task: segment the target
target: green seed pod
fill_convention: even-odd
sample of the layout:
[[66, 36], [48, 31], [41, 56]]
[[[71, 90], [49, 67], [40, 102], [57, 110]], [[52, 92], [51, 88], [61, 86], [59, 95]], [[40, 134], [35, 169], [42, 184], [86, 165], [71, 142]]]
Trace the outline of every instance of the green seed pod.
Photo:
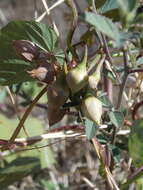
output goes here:
[[60, 72], [60, 73], [57, 77], [56, 81], [51, 85], [48, 88], [48, 93], [47, 91], [48, 97], [48, 104], [50, 109], [59, 109], [67, 100], [69, 96], [69, 89], [66, 83], [65, 74], [62, 72]]
[[89, 85], [90, 88], [94, 90], [96, 89], [98, 84], [101, 79], [101, 69], [105, 58], [103, 59], [101, 59], [101, 60], [98, 64], [95, 71], [92, 75], [90, 75], [88, 79]]
[[74, 68], [70, 70], [67, 74], [66, 78], [68, 85], [71, 90], [73, 94], [79, 91], [80, 90], [87, 84], [88, 80], [88, 76], [86, 67], [87, 59], [87, 47], [86, 45], [85, 53], [84, 57], [81, 63], [80, 63]]
[[95, 97], [91, 95], [88, 96], [84, 98], [86, 99], [83, 99], [81, 106], [82, 111], [85, 117], [86, 117], [94, 122], [98, 125], [102, 124], [101, 123], [102, 109], [102, 104], [100, 100], [99, 100]]

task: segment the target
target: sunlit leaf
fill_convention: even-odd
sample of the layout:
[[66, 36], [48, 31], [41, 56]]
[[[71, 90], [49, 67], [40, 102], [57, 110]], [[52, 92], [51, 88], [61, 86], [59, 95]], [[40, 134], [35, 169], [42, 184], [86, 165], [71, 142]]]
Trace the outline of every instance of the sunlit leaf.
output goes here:
[[88, 139], [91, 139], [95, 136], [98, 129], [98, 126], [95, 125], [94, 122], [93, 122], [90, 120], [86, 118], [85, 123], [85, 128], [86, 126], [85, 131], [86, 135]]
[[116, 0], [106, 0], [106, 1], [103, 6], [99, 9], [100, 13], [104, 13], [118, 8], [119, 6]]
[[122, 112], [118, 111], [111, 111], [108, 113], [111, 121], [114, 125], [118, 128], [122, 127], [124, 122], [124, 116]]
[[21, 82], [28, 81], [32, 80], [32, 78], [28, 75], [26, 71], [28, 71], [34, 67], [35, 65], [34, 63], [26, 62], [19, 59], [12, 45], [13, 40], [28, 40], [32, 42], [37, 45], [40, 49], [51, 52], [54, 51], [57, 41], [57, 37], [55, 33], [51, 28], [44, 24], [39, 23], [32, 21], [13, 21], [0, 30], [0, 84], [3, 85], [10, 85]]
[[118, 40], [116, 39], [119, 38], [119, 31], [116, 25], [108, 18], [101, 15], [98, 15], [90, 12], [86, 12], [83, 16], [83, 19], [90, 24], [94, 26], [95, 26], [95, 28], [109, 37], [114, 40]]

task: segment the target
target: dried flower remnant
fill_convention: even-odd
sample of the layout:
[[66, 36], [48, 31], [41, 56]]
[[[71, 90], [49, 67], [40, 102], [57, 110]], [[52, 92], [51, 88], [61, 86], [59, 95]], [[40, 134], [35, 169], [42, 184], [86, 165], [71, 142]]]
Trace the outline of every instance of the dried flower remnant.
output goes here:
[[30, 61], [30, 62], [34, 61], [37, 57], [39, 53], [38, 47], [33, 43], [31, 41], [25, 40], [16, 40], [14, 41], [13, 41], [12, 45], [16, 52], [19, 57], [26, 61]]

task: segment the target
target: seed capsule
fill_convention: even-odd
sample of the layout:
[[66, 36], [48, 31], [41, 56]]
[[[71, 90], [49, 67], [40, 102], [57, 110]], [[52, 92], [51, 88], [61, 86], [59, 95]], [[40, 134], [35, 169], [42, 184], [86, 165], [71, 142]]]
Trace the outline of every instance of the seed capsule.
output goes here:
[[90, 75], [88, 80], [89, 84], [89, 87], [94, 90], [96, 89], [98, 84], [101, 79], [101, 69], [105, 58], [101, 59], [101, 60], [98, 64], [95, 71], [92, 75]]
[[73, 94], [79, 91], [80, 90], [87, 84], [88, 80], [88, 76], [86, 67], [87, 59], [87, 48], [86, 46], [85, 53], [84, 57], [82, 61], [82, 62], [78, 64], [75, 68], [71, 69], [67, 74], [66, 78], [68, 85], [71, 90]]
[[100, 100], [99, 100], [95, 97], [91, 95], [88, 96], [84, 98], [86, 99], [83, 99], [81, 106], [82, 111], [85, 117], [86, 117], [94, 122], [98, 125], [102, 124], [101, 123], [102, 109], [102, 104]]

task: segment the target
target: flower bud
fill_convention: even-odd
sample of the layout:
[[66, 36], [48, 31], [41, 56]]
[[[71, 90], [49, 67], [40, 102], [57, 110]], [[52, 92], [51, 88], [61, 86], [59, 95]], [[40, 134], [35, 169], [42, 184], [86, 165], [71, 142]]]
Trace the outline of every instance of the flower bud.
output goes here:
[[33, 62], [31, 61], [35, 60], [38, 55], [39, 51], [38, 53], [38, 49], [35, 45], [35, 44], [30, 41], [26, 40], [16, 40], [14, 41], [13, 41], [12, 45], [13, 47], [16, 51], [17, 55], [21, 57], [23, 60]]
[[86, 67], [87, 59], [87, 48], [86, 46], [85, 53], [84, 57], [82, 61], [82, 62], [78, 64], [75, 68], [71, 69], [67, 74], [66, 78], [68, 85], [71, 90], [73, 94], [79, 91], [80, 90], [87, 84], [88, 80], [88, 76]]
[[85, 117], [86, 117], [94, 122], [98, 125], [102, 124], [101, 123], [102, 109], [102, 104], [100, 100], [99, 100], [95, 97], [91, 95], [90, 95], [86, 97], [85, 97], [82, 102], [81, 107], [83, 113]]

